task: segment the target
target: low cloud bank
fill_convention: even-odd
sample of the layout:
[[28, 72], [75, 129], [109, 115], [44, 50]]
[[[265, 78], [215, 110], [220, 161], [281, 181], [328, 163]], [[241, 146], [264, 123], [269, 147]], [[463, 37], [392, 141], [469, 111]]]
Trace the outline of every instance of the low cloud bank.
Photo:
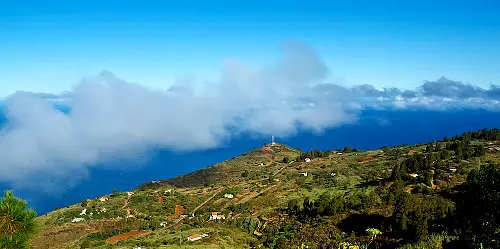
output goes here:
[[[303, 44], [293, 42], [285, 44], [281, 58], [270, 68], [256, 69], [236, 60], [228, 63], [219, 81], [202, 83], [181, 81], [166, 90], [156, 90], [123, 80], [106, 71], [96, 76], [85, 79], [70, 91], [62, 95], [19, 92], [7, 98], [4, 108], [7, 121], [0, 131], [0, 181], [8, 181], [21, 188], [36, 188], [47, 191], [60, 190], [59, 184], [76, 184], [87, 177], [89, 168], [124, 157], [139, 158], [149, 150], [158, 148], [177, 151], [187, 151], [217, 147], [241, 133], [255, 133], [263, 135], [288, 136], [296, 134], [299, 129], [320, 132], [326, 129], [357, 121], [359, 112], [364, 109], [425, 108], [439, 110], [462, 108], [500, 109], [500, 88], [496, 86], [486, 89], [442, 78], [436, 81], [426, 82], [416, 90], [402, 90], [395, 88], [379, 90], [370, 85], [347, 87], [325, 82], [328, 70], [319, 56], [311, 49]], [[60, 101], [71, 110], [65, 113], [54, 107], [54, 101]]]

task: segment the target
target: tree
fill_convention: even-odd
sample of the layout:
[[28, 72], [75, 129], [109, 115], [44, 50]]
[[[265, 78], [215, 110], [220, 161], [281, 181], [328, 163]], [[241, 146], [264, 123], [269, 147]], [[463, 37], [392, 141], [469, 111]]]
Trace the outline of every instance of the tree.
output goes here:
[[288, 212], [291, 214], [296, 215], [300, 212], [300, 208], [299, 203], [297, 199], [293, 199], [288, 202]]
[[344, 147], [343, 152], [345, 153], [349, 153], [354, 151], [355, 150], [351, 147], [349, 146], [345, 146], [347, 147]]
[[461, 239], [467, 244], [476, 249], [481, 244], [486, 248], [500, 248], [500, 238], [499, 234], [500, 228], [500, 197], [500, 167], [497, 165], [484, 166], [477, 170], [472, 171], [468, 176], [467, 181], [467, 189], [460, 200], [457, 203], [457, 210], [459, 214], [460, 221], [462, 229]]
[[27, 244], [29, 237], [35, 232], [35, 222], [36, 212], [32, 209], [27, 209], [27, 203], [24, 201], [13, 196], [12, 191], [5, 191], [3, 198], [0, 198], [0, 248], [28, 248]]
[[411, 199], [411, 195], [408, 193], [401, 193], [403, 194], [399, 195], [396, 201], [393, 214], [393, 219], [395, 223], [396, 227], [400, 232], [404, 232], [406, 231], [408, 227], [409, 217], [409, 213], [411, 210], [411, 205], [412, 200]]
[[282, 162], [285, 163], [289, 163], [290, 162], [290, 158], [287, 156], [283, 158]]
[[244, 177], [248, 177], [249, 173], [246, 169], [242, 174], [241, 176]]
[[83, 200], [82, 200], [80, 205], [82, 206], [80, 207], [86, 207], [88, 205], [88, 201], [89, 200], [85, 199]]

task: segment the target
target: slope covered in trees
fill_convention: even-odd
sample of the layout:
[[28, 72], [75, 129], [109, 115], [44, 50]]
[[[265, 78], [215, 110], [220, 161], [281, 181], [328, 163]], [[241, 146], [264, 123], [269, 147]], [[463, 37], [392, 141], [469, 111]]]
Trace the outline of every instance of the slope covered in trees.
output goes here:
[[[500, 145], [498, 129], [485, 129], [423, 144], [394, 146], [370, 151], [360, 151], [347, 147], [341, 150], [303, 151], [280, 144], [267, 145], [226, 161], [177, 178], [146, 183], [132, 193], [112, 193], [103, 202], [98, 198], [52, 212], [38, 219], [42, 226], [41, 232], [31, 243], [36, 248], [67, 248], [71, 245], [82, 248], [102, 248], [125, 247], [158, 248], [190, 245], [194, 248], [347, 248], [407, 248], [499, 248], [500, 220], [498, 209], [500, 198]], [[110, 237], [133, 230], [143, 230], [144, 236], [111, 243], [105, 241]], [[197, 241], [188, 241], [187, 236], [205, 233], [209, 235]], [[76, 217], [85, 217], [85, 222], [69, 223]], [[81, 216], [83, 209], [94, 215]], [[213, 219], [213, 212], [225, 217]]]

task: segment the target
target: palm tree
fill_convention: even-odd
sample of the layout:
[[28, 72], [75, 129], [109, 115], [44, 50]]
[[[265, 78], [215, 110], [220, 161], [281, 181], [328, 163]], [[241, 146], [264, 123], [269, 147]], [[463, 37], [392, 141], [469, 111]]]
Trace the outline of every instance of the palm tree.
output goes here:
[[12, 191], [5, 191], [3, 198], [0, 198], [0, 248], [26, 248], [29, 237], [35, 230], [35, 222], [36, 212], [32, 209], [27, 209], [27, 203], [24, 201], [13, 196]]

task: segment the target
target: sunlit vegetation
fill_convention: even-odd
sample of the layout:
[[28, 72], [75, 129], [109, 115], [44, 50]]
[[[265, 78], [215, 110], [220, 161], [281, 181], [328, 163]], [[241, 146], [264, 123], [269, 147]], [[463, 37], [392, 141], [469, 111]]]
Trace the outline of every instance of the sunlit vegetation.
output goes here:
[[[32, 246], [48, 245], [52, 248], [67, 248], [74, 244], [78, 248], [132, 248], [137, 245], [143, 248], [172, 248], [190, 246], [186, 248], [345, 248], [353, 249], [370, 248], [499, 248], [500, 215], [498, 209], [500, 198], [500, 149], [500, 133], [498, 129], [484, 129], [437, 141], [416, 145], [385, 146], [379, 150], [361, 151], [347, 146], [343, 149], [302, 151], [279, 144], [257, 148], [240, 156], [177, 178], [146, 183], [134, 191], [133, 196], [115, 191], [102, 202], [98, 198], [55, 211], [37, 219], [42, 227], [40, 234], [32, 241]], [[147, 231], [144, 235], [110, 243], [105, 240], [115, 235], [134, 230]], [[203, 239], [188, 242], [187, 235], [208, 234]], [[72, 223], [74, 217], [85, 217], [84, 221]], [[85, 207], [86, 215], [80, 215]]]

